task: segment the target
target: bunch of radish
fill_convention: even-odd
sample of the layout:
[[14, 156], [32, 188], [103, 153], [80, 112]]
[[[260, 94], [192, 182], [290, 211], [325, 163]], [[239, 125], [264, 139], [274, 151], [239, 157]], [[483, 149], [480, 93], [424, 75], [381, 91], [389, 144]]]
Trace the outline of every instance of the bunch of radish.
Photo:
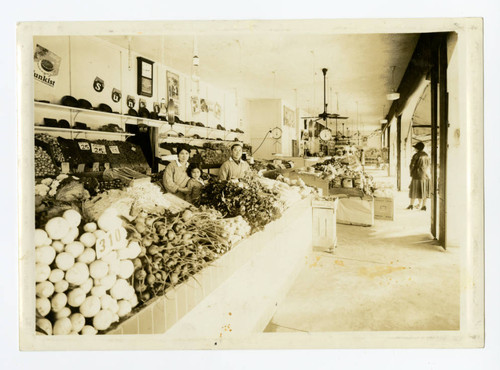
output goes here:
[[163, 295], [168, 288], [176, 285], [192, 276], [231, 248], [227, 235], [223, 235], [226, 223], [217, 211], [192, 211], [188, 209], [176, 214], [170, 214], [158, 215], [141, 212], [133, 222], [127, 226], [130, 236], [130, 240], [135, 240], [141, 245], [142, 251], [136, 264], [136, 268], [134, 276], [134, 286], [140, 302], [146, 302], [155, 296]]
[[[78, 211], [72, 209], [65, 211], [61, 217], [54, 217], [47, 222], [44, 229], [35, 229], [36, 317], [37, 333], [50, 335], [87, 334], [95, 334], [107, 330], [111, 325], [130, 313], [138, 303], [134, 288], [130, 283], [135, 268], [133, 260], [142, 252], [138, 242], [132, 242], [127, 239], [127, 231], [122, 226], [122, 220], [110, 212], [103, 213], [96, 223], [92, 222], [81, 225], [82, 218]], [[112, 248], [106, 248], [107, 253], [96, 259], [96, 250], [104, 245], [106, 240], [111, 234], [113, 238]]]

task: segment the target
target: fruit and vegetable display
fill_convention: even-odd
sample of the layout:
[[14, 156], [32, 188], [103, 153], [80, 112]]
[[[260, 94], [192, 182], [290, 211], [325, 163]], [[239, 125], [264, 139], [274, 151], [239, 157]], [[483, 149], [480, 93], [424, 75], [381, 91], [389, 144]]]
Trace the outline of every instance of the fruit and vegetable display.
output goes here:
[[35, 134], [35, 142], [39, 141], [40, 142], [45, 144], [46, 148], [55, 162], [55, 163], [59, 164], [65, 161], [60, 145], [56, 137], [46, 134]]
[[278, 195], [280, 201], [284, 203], [285, 207], [288, 208], [294, 203], [298, 201], [304, 197], [310, 195], [314, 190], [310, 187], [305, 185], [302, 179], [295, 180], [291, 180], [282, 176], [278, 176], [276, 180], [269, 179], [264, 177], [258, 177], [258, 180], [263, 187], [272, 192]]
[[134, 274], [135, 279], [134, 286], [140, 302], [146, 302], [156, 296], [164, 295], [167, 289], [184, 281], [202, 269], [229, 250], [235, 242], [248, 235], [250, 228], [242, 218], [231, 220], [223, 220], [221, 214], [213, 210], [198, 211], [186, 209], [182, 212], [175, 214], [168, 212], [160, 215], [143, 212], [125, 227], [130, 231], [130, 239], [136, 241], [141, 246], [141, 252], [138, 259], [134, 260], [136, 270]]
[[329, 181], [331, 188], [355, 188], [361, 190], [366, 194], [372, 194], [374, 188], [373, 177], [365, 173], [361, 165], [355, 160], [355, 156], [351, 155], [347, 156], [329, 159], [321, 163], [318, 163], [313, 166], [312, 171], [316, 171], [320, 177]]
[[42, 227], [51, 218], [68, 209], [79, 209], [82, 203], [91, 197], [78, 177], [61, 174], [54, 178], [45, 178], [37, 182], [35, 186], [35, 227]]
[[127, 239], [127, 231], [121, 225], [123, 220], [110, 213], [102, 215], [97, 222], [82, 223], [82, 215], [76, 210], [70, 209], [47, 221], [44, 227], [35, 230], [36, 317], [37, 333], [51, 335], [66, 335], [73, 334], [92, 335], [107, 330], [111, 325], [127, 315], [139, 303], [131, 281], [134, 271], [134, 259], [139, 256], [141, 249], [137, 242], [132, 242]]
[[279, 196], [274, 192], [265, 188], [252, 174], [238, 181], [228, 180], [230, 181], [211, 180], [203, 189], [197, 204], [211, 207], [220, 212], [225, 217], [231, 217], [242, 216], [249, 224], [254, 232], [261, 230], [270, 222], [280, 217], [282, 212], [285, 208], [283, 202], [279, 201]]
[[[64, 161], [69, 164], [70, 170], [75, 171], [81, 163], [86, 166], [86, 169], [90, 169], [94, 163], [99, 162], [102, 167], [105, 163], [109, 163], [112, 168], [123, 167], [127, 167], [140, 172], [144, 172], [149, 167], [141, 148], [134, 144], [122, 141], [102, 140], [71, 139], [67, 139], [60, 137], [55, 137], [45, 134], [35, 134], [36, 149], [35, 154], [35, 163], [36, 177], [57, 174], [56, 170]], [[56, 164], [55, 170], [49, 166]]]
[[[221, 181], [211, 178], [202, 191], [199, 201], [195, 206], [171, 194], [165, 194], [159, 185], [150, 182], [150, 178], [132, 168], [109, 169], [105, 174], [60, 174], [53, 157], [76, 164], [83, 160], [86, 154], [94, 161], [100, 156], [108, 156], [118, 149], [121, 154], [124, 143], [115, 142], [117, 148], [110, 149], [111, 141], [70, 140], [40, 135], [37, 140], [43, 144], [36, 148], [35, 230], [36, 330], [39, 335], [84, 335], [105, 334], [145, 306], [155, 297], [164, 295], [170, 289], [190, 279], [194, 279], [196, 274], [236, 246], [241, 240], [262, 229], [270, 222], [279, 218], [285, 209], [311, 193], [312, 189], [300, 181], [291, 182], [287, 179], [272, 180], [251, 172], [243, 180]], [[91, 155], [84, 149], [93, 144], [105, 149]]]
[[54, 176], [59, 172], [56, 167], [48, 153], [42, 148], [38, 146], [35, 146], [35, 177]]

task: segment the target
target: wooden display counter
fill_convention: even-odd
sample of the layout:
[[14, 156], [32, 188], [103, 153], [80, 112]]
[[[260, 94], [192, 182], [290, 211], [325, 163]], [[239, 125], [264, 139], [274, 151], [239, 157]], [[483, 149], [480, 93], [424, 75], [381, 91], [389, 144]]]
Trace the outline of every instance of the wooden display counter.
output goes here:
[[232, 335], [245, 335], [263, 330], [271, 319], [279, 303], [283, 299], [305, 262], [305, 258], [312, 249], [312, 215], [311, 198], [305, 198], [286, 210], [281, 218], [267, 225], [265, 229], [252, 235], [239, 243], [230, 251], [206, 268], [185, 282], [169, 290], [165, 296], [157, 297], [140, 311], [123, 322], [108, 334], [162, 334], [166, 339], [179, 338], [219, 338]]

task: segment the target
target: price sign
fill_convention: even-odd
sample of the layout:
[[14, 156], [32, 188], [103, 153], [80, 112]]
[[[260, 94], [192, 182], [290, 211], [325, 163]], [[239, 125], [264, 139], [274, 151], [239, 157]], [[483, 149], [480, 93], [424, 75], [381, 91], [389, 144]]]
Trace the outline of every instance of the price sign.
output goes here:
[[105, 170], [110, 169], [110, 163], [106, 162], [105, 164], [104, 162], [104, 166]]
[[80, 150], [90, 150], [90, 146], [88, 142], [78, 142], [78, 143]]
[[85, 168], [85, 164], [79, 164], [77, 167], [77, 172], [84, 172]]
[[113, 154], [120, 154], [120, 152], [118, 146], [109, 146], [110, 152]]
[[69, 173], [70, 169], [70, 165], [69, 162], [62, 162], [61, 165], [62, 169], [62, 173], [66, 174]]
[[126, 242], [126, 233], [125, 229], [121, 228], [117, 228], [106, 233], [102, 238], [98, 238], [95, 245], [97, 259], [98, 259], [108, 254], [112, 251], [121, 248]]
[[99, 154], [106, 154], [106, 150], [105, 145], [100, 144], [96, 144], [92, 143], [91, 145], [92, 153]]
[[97, 172], [99, 172], [100, 166], [99, 162], [94, 162], [93, 164], [92, 171]]

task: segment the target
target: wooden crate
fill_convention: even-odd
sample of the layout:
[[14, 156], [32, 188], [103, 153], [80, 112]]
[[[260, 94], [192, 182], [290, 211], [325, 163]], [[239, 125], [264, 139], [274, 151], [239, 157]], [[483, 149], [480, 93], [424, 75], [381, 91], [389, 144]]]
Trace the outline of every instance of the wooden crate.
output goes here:
[[394, 220], [394, 215], [395, 211], [394, 200], [393, 198], [375, 197], [374, 200], [374, 205], [375, 219], [390, 220]]
[[317, 250], [333, 252], [337, 245], [336, 226], [336, 217], [338, 200], [333, 201], [314, 201], [312, 202], [313, 236], [313, 248]]

